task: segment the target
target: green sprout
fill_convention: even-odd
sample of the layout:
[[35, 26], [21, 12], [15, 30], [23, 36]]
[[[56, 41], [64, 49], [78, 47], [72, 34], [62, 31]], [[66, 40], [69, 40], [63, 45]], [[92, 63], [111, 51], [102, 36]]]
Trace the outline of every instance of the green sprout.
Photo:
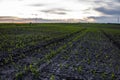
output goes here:
[[55, 76], [53, 75], [51, 75], [50, 80], [55, 80]]
[[113, 72], [111, 75], [112, 80], [115, 80], [115, 74]]
[[81, 73], [83, 68], [81, 67], [83, 66], [79, 66], [77, 69], [78, 72]]

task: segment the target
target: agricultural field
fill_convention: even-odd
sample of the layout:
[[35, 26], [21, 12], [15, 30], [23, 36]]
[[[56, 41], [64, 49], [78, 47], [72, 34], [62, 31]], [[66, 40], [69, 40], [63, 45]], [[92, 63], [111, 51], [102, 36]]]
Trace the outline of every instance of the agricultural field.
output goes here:
[[61, 23], [48, 23], [44, 24], [0, 24], [0, 80], [120, 80], [120, 25], [118, 24], [109, 24], [81, 23], [77, 24], [79, 23], [74, 24], [74, 23], [69, 24]]

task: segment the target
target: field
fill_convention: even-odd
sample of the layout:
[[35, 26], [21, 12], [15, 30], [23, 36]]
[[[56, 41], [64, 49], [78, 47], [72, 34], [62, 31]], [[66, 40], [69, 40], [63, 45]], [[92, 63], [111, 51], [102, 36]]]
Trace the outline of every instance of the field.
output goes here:
[[55, 24], [51, 23], [48, 23], [44, 24], [0, 24], [0, 80], [120, 80], [120, 25], [118, 24], [101, 24], [89, 23], [69, 24], [57, 23]]

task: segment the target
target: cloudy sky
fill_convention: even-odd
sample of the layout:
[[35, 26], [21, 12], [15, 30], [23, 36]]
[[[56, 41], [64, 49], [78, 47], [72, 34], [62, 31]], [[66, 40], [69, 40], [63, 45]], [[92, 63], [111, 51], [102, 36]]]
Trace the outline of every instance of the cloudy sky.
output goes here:
[[28, 21], [28, 22], [32, 21], [36, 21], [35, 20], [39, 22], [52, 21], [52, 22], [56, 21], [60, 22], [59, 21], [81, 22], [114, 22], [114, 23], [118, 22], [120, 14], [120, 0], [0, 0], [0, 22], [14, 22], [12, 21], [23, 22]]

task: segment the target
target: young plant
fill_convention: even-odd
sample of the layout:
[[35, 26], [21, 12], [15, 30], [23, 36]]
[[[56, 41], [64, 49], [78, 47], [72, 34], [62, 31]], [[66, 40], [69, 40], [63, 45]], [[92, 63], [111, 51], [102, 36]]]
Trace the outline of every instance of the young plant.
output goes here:
[[81, 73], [83, 68], [82, 66], [79, 66], [77, 69], [78, 72]]
[[111, 75], [111, 79], [114, 80], [115, 80], [115, 74], [113, 72]]
[[30, 63], [29, 69], [35, 77], [38, 77], [39, 75], [39, 71], [31, 64]]
[[103, 72], [102, 74], [102, 78], [106, 78], [106, 72]]
[[90, 64], [90, 59], [89, 60], [88, 58], [87, 63]]
[[22, 80], [24, 74], [22, 72], [18, 72], [20, 73], [15, 74], [15, 79], [18, 80]]
[[51, 75], [50, 80], [55, 80], [55, 76], [53, 75]]

